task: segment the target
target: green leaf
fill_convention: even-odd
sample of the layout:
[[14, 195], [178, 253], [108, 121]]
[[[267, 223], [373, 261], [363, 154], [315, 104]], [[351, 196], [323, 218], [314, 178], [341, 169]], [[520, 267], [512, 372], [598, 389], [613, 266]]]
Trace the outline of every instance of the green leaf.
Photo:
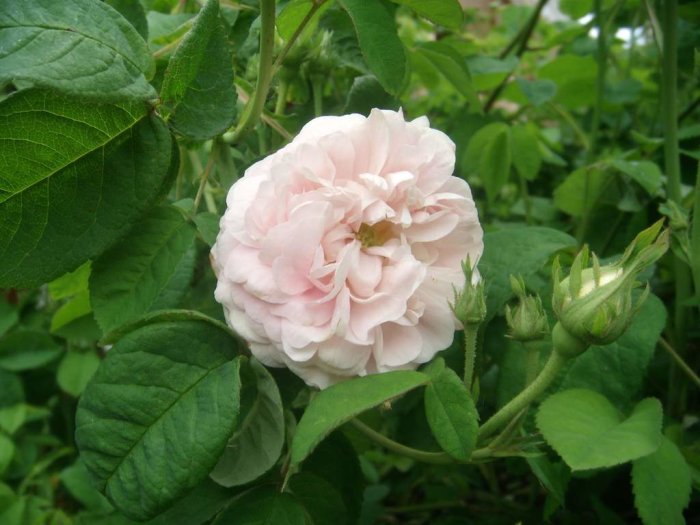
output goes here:
[[177, 209], [170, 207], [157, 207], [141, 220], [126, 237], [113, 246], [94, 262], [90, 282], [91, 301], [97, 322], [106, 333], [153, 310], [166, 309], [177, 306], [187, 290], [194, 267], [195, 252], [194, 247], [195, 230]]
[[594, 165], [577, 169], [568, 176], [554, 191], [554, 203], [559, 209], [572, 216], [579, 217], [583, 215], [585, 211], [593, 208], [607, 189], [614, 178], [603, 166]]
[[[476, 445], [478, 430], [478, 415], [474, 403], [463, 382], [452, 369], [444, 367], [444, 362], [441, 368], [439, 364], [433, 364], [423, 372], [431, 376], [431, 380], [426, 387], [424, 400], [427, 419], [433, 434], [442, 448], [453, 457], [459, 460], [468, 461]], [[433, 367], [440, 367], [440, 371], [432, 372]]]
[[612, 167], [627, 175], [636, 182], [652, 197], [657, 195], [662, 186], [662, 174], [657, 164], [649, 161], [635, 161], [613, 160], [611, 163]]
[[231, 503], [217, 518], [212, 525], [231, 525], [235, 524], [248, 525], [308, 525], [305, 509], [288, 493], [283, 493], [273, 487], [259, 487], [245, 493]]
[[146, 44], [136, 30], [114, 9], [102, 2], [86, 0], [24, 0], [0, 3], [0, 82], [27, 82], [35, 86], [55, 89], [67, 94], [103, 100], [154, 100], [157, 95], [146, 79], [153, 69], [153, 61]]
[[532, 457], [527, 457], [526, 460], [532, 471], [540, 482], [562, 507], [565, 502], [566, 489], [570, 478], [570, 472], [568, 468], [564, 463], [560, 462], [553, 463], [544, 456], [536, 456]]
[[145, 11], [143, 6], [139, 0], [105, 0], [105, 2], [121, 14], [134, 28], [145, 41], [148, 41], [148, 24]]
[[462, 8], [458, 0], [391, 0], [396, 3], [407, 6], [418, 14], [437, 24], [453, 30], [459, 30], [463, 22], [463, 13]]
[[222, 486], [231, 487], [245, 484], [258, 478], [274, 466], [280, 456], [285, 436], [285, 424], [282, 403], [276, 383], [265, 367], [255, 359], [251, 359], [248, 365], [242, 367], [241, 416], [240, 422], [218, 462], [210, 474], [211, 478]]
[[416, 52], [420, 54], [460, 93], [470, 105], [472, 110], [479, 112], [481, 111], [481, 105], [474, 89], [470, 72], [466, 65], [466, 62], [456, 50], [447, 44], [440, 42], [427, 42], [417, 47]]
[[212, 479], [207, 478], [164, 512], [148, 522], [148, 525], [195, 525], [207, 523], [213, 517], [231, 500], [235, 493], [218, 485]]
[[219, 233], [219, 223], [221, 217], [217, 214], [209, 212], [203, 212], [198, 214], [194, 218], [194, 222], [201, 236], [208, 246], [213, 246]]
[[395, 98], [385, 91], [377, 79], [372, 75], [364, 75], [355, 77], [347, 97], [345, 106], [344, 113], [356, 113], [368, 115], [373, 108], [394, 109], [398, 109], [398, 104]]
[[429, 379], [425, 374], [413, 371], [395, 371], [352, 379], [332, 386], [316, 395], [306, 409], [297, 427], [291, 446], [291, 466], [295, 467], [301, 463], [329, 433], [355, 416], [382, 403], [427, 383]]
[[642, 388], [648, 366], [654, 354], [658, 339], [666, 324], [666, 308], [660, 299], [652, 294], [647, 299], [635, 317], [627, 331], [615, 342], [604, 346], [593, 346], [575, 360], [563, 375], [561, 390], [573, 388], [586, 388], [601, 393], [619, 407], [627, 407]]
[[60, 388], [76, 398], [82, 394], [91, 378], [93, 377], [99, 366], [101, 361], [97, 354], [92, 350], [82, 352], [73, 350], [68, 351], [60, 363], [57, 372], [57, 381]]
[[12, 440], [8, 437], [0, 433], [0, 476], [2, 476], [5, 471], [10, 464], [15, 453], [15, 446]]
[[494, 202], [500, 191], [509, 179], [511, 164], [511, 143], [509, 126], [503, 123], [497, 122], [486, 125], [473, 135], [467, 147], [464, 162], [468, 171], [466, 175], [477, 174], [483, 183], [489, 202]]
[[683, 456], [676, 445], [666, 437], [662, 437], [661, 444], [657, 451], [647, 456], [635, 460], [632, 465], [632, 481], [635, 499], [635, 504], [644, 525], [684, 525], [683, 509], [688, 506], [692, 490], [690, 470]]
[[84, 290], [76, 295], [69, 301], [62, 305], [52, 316], [50, 328], [51, 333], [57, 333], [66, 326], [88, 315], [92, 312], [90, 301], [89, 290]]
[[0, 429], [4, 430], [7, 434], [12, 435], [26, 423], [28, 419], [28, 411], [29, 405], [20, 402], [13, 405], [0, 408]]
[[49, 335], [42, 331], [26, 330], [18, 330], [0, 339], [0, 368], [13, 372], [17, 372], [41, 367], [58, 358], [62, 351], [62, 347], [55, 342]]
[[593, 105], [595, 101], [597, 72], [598, 67], [593, 55], [580, 56], [572, 54], [560, 54], [550, 62], [541, 67], [539, 73], [539, 80], [549, 80], [555, 83], [558, 88], [552, 102], [561, 104], [570, 109], [574, 109], [584, 106]]
[[0, 336], [2, 336], [19, 321], [19, 315], [18, 308], [8, 303], [3, 300], [0, 300]]
[[172, 111], [168, 121], [176, 132], [196, 140], [204, 140], [222, 133], [233, 123], [236, 111], [236, 91], [234, 87], [233, 60], [219, 15], [219, 0], [208, 0], [195, 19], [191, 29], [186, 35], [171, 57], [164, 75], [161, 94], [164, 105]]
[[151, 324], [129, 333], [114, 346], [79, 401], [76, 419], [76, 442], [84, 462], [99, 488], [121, 512], [133, 519], [142, 520], [151, 518], [172, 504], [204, 479], [216, 463], [235, 427], [239, 408], [239, 360], [235, 359], [236, 341], [227, 332], [202, 321], [182, 321]]
[[535, 106], [539, 106], [553, 99], [557, 92], [557, 84], [551, 80], [529, 80], [521, 78], [517, 78], [516, 81], [517, 85], [530, 103]]
[[475, 55], [466, 59], [466, 63], [473, 80], [473, 86], [476, 91], [481, 91], [495, 89], [509, 76], [518, 65], [519, 61], [517, 57], [511, 56], [501, 59], [480, 55]]
[[487, 232], [484, 237], [484, 251], [478, 266], [487, 285], [486, 296], [487, 311], [490, 318], [496, 315], [502, 308], [512, 293], [508, 275], [522, 275], [524, 279], [540, 270], [553, 254], [559, 251], [576, 245], [575, 239], [566, 233], [554, 229], [542, 227], [515, 227], [492, 232]]
[[12, 406], [23, 402], [25, 398], [23, 386], [21, 379], [17, 374], [0, 369], [0, 390], [3, 394], [0, 398], [0, 409]]
[[573, 470], [583, 470], [609, 467], [630, 461], [653, 453], [659, 446], [661, 439], [662, 407], [656, 398], [646, 398], [637, 404], [629, 417], [623, 420], [619, 413], [604, 396], [593, 391], [581, 389], [572, 389], [552, 395], [542, 403], [537, 414], [537, 425], [545, 439]]
[[514, 168], [523, 179], [531, 181], [535, 179], [540, 170], [542, 161], [539, 149], [539, 143], [536, 134], [528, 127], [520, 125], [516, 125], [511, 128], [511, 148]]
[[348, 513], [339, 489], [320, 476], [306, 472], [301, 472], [293, 476], [289, 483], [289, 490], [295, 497], [298, 502], [302, 504], [310, 516], [314, 525], [349, 525]]
[[72, 272], [69, 272], [49, 283], [48, 284], [48, 289], [52, 299], [57, 300], [70, 297], [88, 289], [88, 285], [91, 268], [91, 261], [88, 261]]
[[369, 67], [389, 94], [396, 95], [400, 92], [407, 74], [407, 63], [403, 45], [397, 34], [396, 23], [386, 8], [381, 2], [376, 1], [368, 2], [364, 0], [339, 0], [339, 4], [350, 16], [356, 32], [362, 53]]
[[359, 518], [364, 497], [365, 479], [361, 469], [357, 453], [350, 442], [340, 430], [334, 432], [320, 443], [309, 457], [304, 461], [303, 472], [310, 472], [322, 478], [339, 491], [343, 500], [349, 523], [357, 523]]
[[144, 105], [121, 105], [93, 104], [42, 91], [30, 90], [17, 93], [0, 102], [0, 149], [13, 153], [0, 156], [0, 235], [0, 286], [36, 286], [75, 269], [88, 259], [98, 255], [119, 237], [126, 233], [143, 212], [159, 197], [177, 172], [177, 156], [173, 155], [171, 139], [166, 126], [155, 116], [144, 116]]
[[61, 482], [72, 496], [89, 510], [108, 512], [113, 509], [112, 505], [92, 486], [89, 474], [86, 468], [79, 458], [76, 462], [61, 471], [60, 476]]

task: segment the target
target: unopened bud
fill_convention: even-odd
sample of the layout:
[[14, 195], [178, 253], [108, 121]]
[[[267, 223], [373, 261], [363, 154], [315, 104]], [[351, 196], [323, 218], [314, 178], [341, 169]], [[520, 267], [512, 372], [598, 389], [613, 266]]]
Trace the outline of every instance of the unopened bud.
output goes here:
[[[589, 251], [585, 246], [575, 259], [568, 277], [561, 279], [561, 269], [557, 260], [553, 266], [554, 280], [553, 308], [559, 322], [553, 333], [553, 342], [557, 351], [570, 357], [585, 350], [590, 344], [609, 344], [621, 336], [631, 323], [632, 319], [649, 293], [648, 286], [636, 302], [632, 298], [632, 291], [641, 284], [634, 280], [638, 274], [657, 260], [667, 251], [669, 243], [668, 231], [659, 232], [663, 223], [658, 222], [638, 235], [626, 250], [621, 259], [614, 264], [601, 266], [595, 254], [591, 255], [592, 263], [589, 268]], [[556, 332], [564, 345], [563, 331], [580, 342], [568, 349], [558, 348], [554, 336]]]
[[472, 266], [469, 257], [462, 263], [462, 267], [465, 277], [465, 285], [461, 291], [455, 290], [455, 295], [454, 304], [450, 305], [457, 319], [461, 322], [463, 326], [480, 324], [485, 318], [487, 313], [486, 309], [484, 289], [484, 283]]
[[507, 305], [505, 310], [507, 323], [509, 328], [508, 335], [514, 339], [523, 342], [539, 340], [543, 339], [547, 336], [549, 329], [547, 316], [539, 296], [528, 295], [526, 292], [525, 284], [522, 278], [517, 278], [511, 275], [510, 277], [511, 287], [518, 298], [518, 304], [512, 308]]

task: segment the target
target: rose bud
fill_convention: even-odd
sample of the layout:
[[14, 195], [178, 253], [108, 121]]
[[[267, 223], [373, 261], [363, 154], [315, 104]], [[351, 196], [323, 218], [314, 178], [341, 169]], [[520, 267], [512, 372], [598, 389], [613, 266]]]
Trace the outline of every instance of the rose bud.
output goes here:
[[553, 267], [554, 281], [553, 308], [558, 321], [551, 334], [555, 350], [568, 357], [573, 357], [583, 352], [590, 344], [603, 345], [611, 343], [621, 336], [631, 323], [632, 319], [649, 293], [648, 286], [635, 303], [631, 292], [640, 285], [635, 279], [641, 272], [661, 257], [668, 250], [669, 236], [667, 229], [660, 233], [662, 220], [639, 234], [627, 249], [620, 260], [613, 264], [601, 266], [596, 255], [592, 254], [592, 266], [588, 267], [589, 252], [586, 246], [577, 256], [568, 277], [561, 279], [561, 269], [557, 259]]
[[487, 311], [485, 302], [484, 283], [480, 278], [478, 274], [473, 267], [468, 257], [461, 265], [465, 278], [465, 284], [460, 292], [454, 287], [454, 304], [449, 304], [456, 317], [464, 327], [478, 325], [485, 319]]
[[523, 343], [531, 341], [541, 340], [545, 338], [549, 332], [549, 327], [547, 315], [543, 308], [542, 301], [538, 295], [528, 295], [526, 291], [524, 280], [511, 275], [510, 277], [511, 287], [513, 291], [518, 298], [518, 304], [512, 308], [508, 304], [505, 311], [508, 327], [508, 336]]

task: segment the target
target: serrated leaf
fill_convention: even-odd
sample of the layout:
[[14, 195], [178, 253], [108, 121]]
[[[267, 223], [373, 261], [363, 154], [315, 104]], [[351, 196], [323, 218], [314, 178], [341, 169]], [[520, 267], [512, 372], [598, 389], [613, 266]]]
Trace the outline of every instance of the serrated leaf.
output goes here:
[[402, 88], [406, 74], [407, 63], [403, 45], [398, 36], [395, 21], [381, 2], [376, 1], [368, 2], [364, 0], [339, 0], [339, 4], [350, 16], [356, 32], [362, 53], [369, 67], [387, 92], [396, 96]]
[[96, 320], [105, 333], [110, 331], [151, 311], [176, 307], [186, 291], [194, 268], [195, 252], [194, 248], [195, 228], [189, 224], [178, 210], [172, 207], [159, 207], [154, 209], [123, 239], [108, 250], [94, 262], [90, 280], [91, 301]]
[[177, 171], [177, 156], [173, 155], [171, 139], [166, 126], [156, 116], [144, 116], [146, 109], [142, 104], [121, 105], [95, 104], [42, 91], [30, 90], [15, 93], [0, 103], [0, 148], [7, 152], [0, 159], [0, 286], [36, 286], [73, 270], [88, 259], [98, 255], [125, 232], [161, 194]]
[[538, 427], [545, 439], [573, 470], [583, 470], [609, 467], [628, 462], [652, 453], [658, 448], [661, 441], [662, 406], [656, 398], [646, 398], [637, 404], [628, 418], [624, 419], [605, 397], [593, 391], [581, 389], [571, 389], [551, 396], [542, 403], [536, 417]]
[[635, 460], [632, 465], [632, 481], [635, 499], [635, 504], [644, 525], [684, 525], [683, 509], [688, 506], [692, 488], [690, 470], [686, 461], [676, 445], [666, 437], [662, 437], [661, 444], [656, 452], [647, 456]]
[[452, 369], [443, 367], [435, 373], [424, 370], [432, 378], [426, 387], [424, 396], [426, 416], [433, 434], [443, 450], [458, 460], [468, 461], [476, 445], [478, 430], [478, 415], [474, 403], [463, 382]]
[[291, 494], [280, 492], [275, 488], [262, 486], [245, 493], [231, 503], [214, 521], [212, 525], [244, 524], [249, 525], [308, 525], [305, 509]]
[[219, 16], [219, 0], [208, 0], [195, 19], [193, 25], [171, 57], [164, 75], [161, 91], [161, 97], [165, 105], [172, 110], [168, 121], [175, 131], [195, 140], [204, 140], [224, 132], [233, 122], [236, 111], [236, 91], [234, 87], [233, 62], [232, 53], [225, 36], [223, 26]]
[[76, 441], [82, 458], [98, 487], [122, 513], [133, 519], [142, 520], [155, 516], [203, 480], [217, 461], [236, 424], [239, 405], [239, 360], [235, 358], [236, 342], [227, 332], [202, 321], [181, 321], [151, 324], [130, 333], [114, 345], [79, 402], [76, 419]]
[[463, 20], [463, 13], [462, 8], [458, 0], [391, 0], [396, 3], [407, 6], [418, 14], [437, 24], [439, 24], [450, 29], [457, 30], [461, 27]]
[[35, 86], [56, 89], [66, 94], [113, 101], [126, 99], [141, 100], [154, 100], [157, 95], [146, 79], [153, 69], [153, 60], [145, 42], [135, 29], [114, 9], [102, 2], [86, 0], [23, 0], [0, 3], [0, 82], [28, 82]]
[[511, 143], [509, 126], [503, 123], [497, 122], [486, 125], [473, 135], [467, 147], [464, 162], [469, 174], [477, 174], [483, 183], [489, 202], [494, 202], [500, 191], [509, 179], [511, 165]]
[[425, 374], [413, 371], [395, 371], [352, 379], [332, 386], [318, 393], [311, 401], [298, 424], [291, 446], [291, 464], [293, 468], [300, 464], [329, 433], [355, 416], [386, 401], [427, 383], [429, 379]]
[[62, 351], [62, 347], [58, 344], [46, 333], [38, 330], [20, 330], [11, 333], [0, 340], [0, 368], [13, 372], [17, 372], [41, 367], [58, 358]]
[[265, 367], [255, 359], [251, 359], [242, 369], [241, 415], [240, 422], [235, 432], [228, 442], [218, 462], [210, 474], [211, 478], [222, 486], [231, 487], [245, 484], [258, 478], [270, 469], [277, 461], [281, 453], [285, 435], [285, 424], [282, 403], [276, 383]]

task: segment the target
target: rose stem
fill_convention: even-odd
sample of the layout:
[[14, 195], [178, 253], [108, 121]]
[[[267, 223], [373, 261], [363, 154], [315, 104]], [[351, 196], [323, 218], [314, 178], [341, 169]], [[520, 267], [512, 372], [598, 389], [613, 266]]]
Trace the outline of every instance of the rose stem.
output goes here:
[[471, 393], [472, 389], [473, 378], [475, 362], [478, 330], [478, 324], [474, 323], [468, 323], [465, 328], [465, 339], [464, 343], [465, 349], [464, 379], [464, 383], [468, 391]]
[[[357, 419], [353, 419], [351, 422], [355, 428], [371, 440], [390, 451], [410, 458], [420, 462], [445, 465], [461, 463], [459, 460], [455, 459], [443, 452], [430, 452], [417, 449], [403, 445], [383, 435]], [[490, 447], [474, 450], [471, 456], [471, 460], [484, 459], [490, 457], [491, 453]]]
[[544, 392], [551, 383], [567, 361], [567, 359], [554, 350], [539, 375], [522, 391], [481, 426], [479, 432], [479, 438], [483, 440], [493, 434], [498, 430], [509, 422], [513, 418], [524, 408]]

